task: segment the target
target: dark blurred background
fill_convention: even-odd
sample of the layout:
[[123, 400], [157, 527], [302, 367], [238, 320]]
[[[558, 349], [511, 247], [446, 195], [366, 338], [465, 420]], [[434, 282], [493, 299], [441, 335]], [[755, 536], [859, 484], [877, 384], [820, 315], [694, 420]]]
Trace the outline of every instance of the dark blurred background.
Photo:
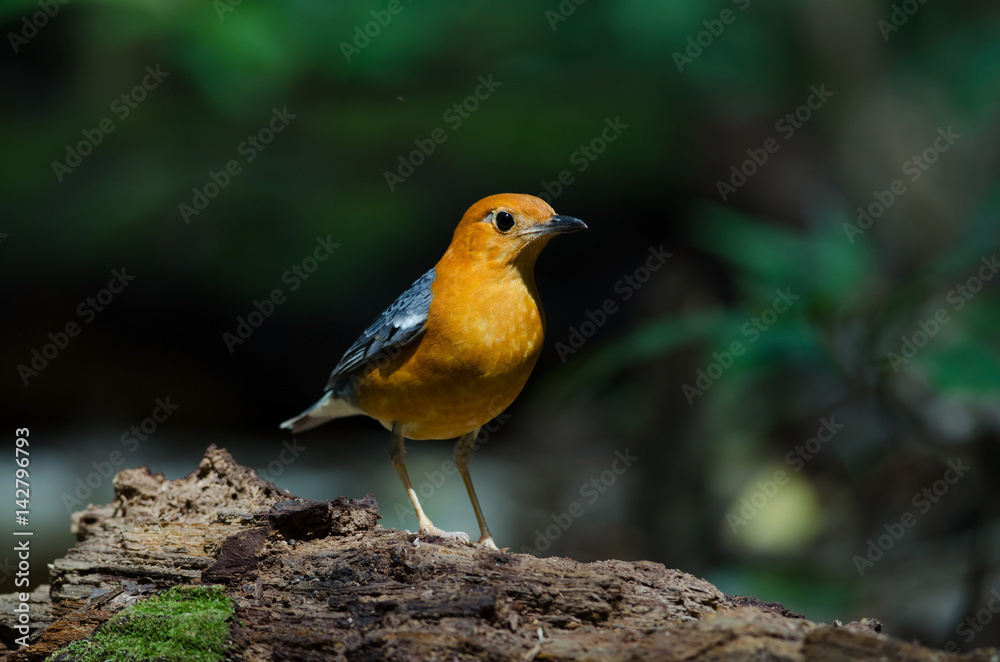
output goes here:
[[[46, 563], [71, 547], [70, 512], [111, 499], [110, 470], [145, 464], [173, 479], [192, 471], [211, 442], [283, 487], [310, 499], [376, 494], [387, 527], [417, 527], [387, 454], [388, 434], [368, 418], [338, 421], [293, 439], [276, 427], [319, 397], [329, 371], [362, 329], [442, 254], [463, 211], [482, 196], [504, 191], [545, 194], [558, 212], [583, 218], [591, 230], [554, 241], [538, 263], [537, 278], [549, 319], [545, 351], [524, 392], [488, 435], [471, 468], [499, 544], [580, 559], [649, 559], [705, 577], [727, 592], [779, 601], [817, 621], [878, 616], [888, 633], [958, 650], [1000, 643], [1000, 514], [1000, 357], [997, 265], [1000, 11], [994, 2], [735, 1], [703, 4], [641, 0], [432, 4], [416, 2], [100, 2], [46, 0], [3, 3], [1, 265], [3, 292], [5, 483], [13, 484], [14, 428], [30, 428], [34, 584], [46, 581]], [[461, 481], [442, 472], [453, 442], [410, 442], [409, 471], [439, 527], [477, 530]], [[11, 591], [13, 553], [0, 574]]]

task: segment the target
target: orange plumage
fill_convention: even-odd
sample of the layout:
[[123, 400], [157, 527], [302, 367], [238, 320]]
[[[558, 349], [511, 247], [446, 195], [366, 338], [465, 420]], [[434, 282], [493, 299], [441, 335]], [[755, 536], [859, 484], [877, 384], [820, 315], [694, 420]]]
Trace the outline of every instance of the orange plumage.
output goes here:
[[360, 413], [373, 417], [394, 432], [393, 461], [409, 493], [424, 532], [444, 534], [427, 520], [405, 473], [403, 439], [439, 439], [462, 437], [455, 454], [482, 530], [480, 542], [493, 546], [467, 471], [472, 445], [479, 428], [505, 409], [522, 390], [538, 358], [543, 343], [545, 318], [532, 272], [539, 253], [554, 235], [587, 227], [576, 218], [556, 215], [550, 206], [536, 197], [519, 194], [498, 194], [480, 200], [466, 212], [455, 231], [449, 248], [433, 270], [424, 276], [379, 319], [345, 355], [331, 379], [327, 395], [310, 409], [282, 425], [298, 432], [338, 416]]

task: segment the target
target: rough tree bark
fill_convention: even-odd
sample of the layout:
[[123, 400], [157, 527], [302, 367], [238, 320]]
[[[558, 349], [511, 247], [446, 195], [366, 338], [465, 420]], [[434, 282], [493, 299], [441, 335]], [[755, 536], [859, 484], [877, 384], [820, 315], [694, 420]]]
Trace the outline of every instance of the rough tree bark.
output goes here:
[[73, 527], [80, 542], [51, 568], [51, 587], [41, 587], [32, 596], [37, 629], [29, 648], [13, 651], [12, 596], [0, 596], [5, 608], [0, 637], [9, 648], [0, 654], [2, 660], [41, 660], [70, 641], [85, 637], [124, 606], [178, 583], [222, 584], [239, 607], [232, 628], [233, 660], [763, 660], [999, 660], [993, 650], [957, 657], [880, 635], [877, 620], [831, 625], [814, 624], [776, 604], [726, 595], [705, 581], [655, 563], [612, 561], [589, 563], [491, 551], [381, 528], [374, 498], [303, 501], [258, 478], [252, 470], [237, 465], [225, 450], [209, 447], [196, 473], [172, 482], [144, 468], [122, 471], [115, 479], [115, 501], [75, 514]]

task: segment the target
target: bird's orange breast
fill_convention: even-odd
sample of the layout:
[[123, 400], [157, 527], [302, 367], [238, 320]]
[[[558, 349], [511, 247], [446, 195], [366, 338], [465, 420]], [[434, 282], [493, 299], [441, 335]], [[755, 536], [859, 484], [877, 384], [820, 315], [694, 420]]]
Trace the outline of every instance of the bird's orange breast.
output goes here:
[[530, 268], [526, 273], [514, 265], [469, 264], [449, 265], [447, 254], [438, 269], [438, 275], [431, 287], [433, 296], [424, 333], [398, 357], [384, 365], [370, 368], [358, 378], [354, 385], [358, 403], [362, 411], [388, 425], [394, 420], [403, 423], [403, 436], [413, 439], [445, 439], [459, 436], [480, 427], [505, 409], [521, 391], [539, 357], [544, 337], [544, 315]]

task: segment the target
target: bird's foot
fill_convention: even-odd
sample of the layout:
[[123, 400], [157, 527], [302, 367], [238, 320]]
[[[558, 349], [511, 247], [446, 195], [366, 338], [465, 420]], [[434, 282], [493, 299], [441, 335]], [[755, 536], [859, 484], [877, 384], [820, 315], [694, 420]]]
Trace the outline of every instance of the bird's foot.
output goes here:
[[432, 525], [423, 527], [419, 530], [420, 535], [429, 536], [433, 536], [457, 540], [466, 544], [472, 544], [468, 534], [459, 531], [451, 532], [443, 530], [435, 526]]
[[484, 547], [491, 550], [499, 551], [498, 547], [495, 543], [491, 535], [484, 535], [479, 539], [478, 543]]

